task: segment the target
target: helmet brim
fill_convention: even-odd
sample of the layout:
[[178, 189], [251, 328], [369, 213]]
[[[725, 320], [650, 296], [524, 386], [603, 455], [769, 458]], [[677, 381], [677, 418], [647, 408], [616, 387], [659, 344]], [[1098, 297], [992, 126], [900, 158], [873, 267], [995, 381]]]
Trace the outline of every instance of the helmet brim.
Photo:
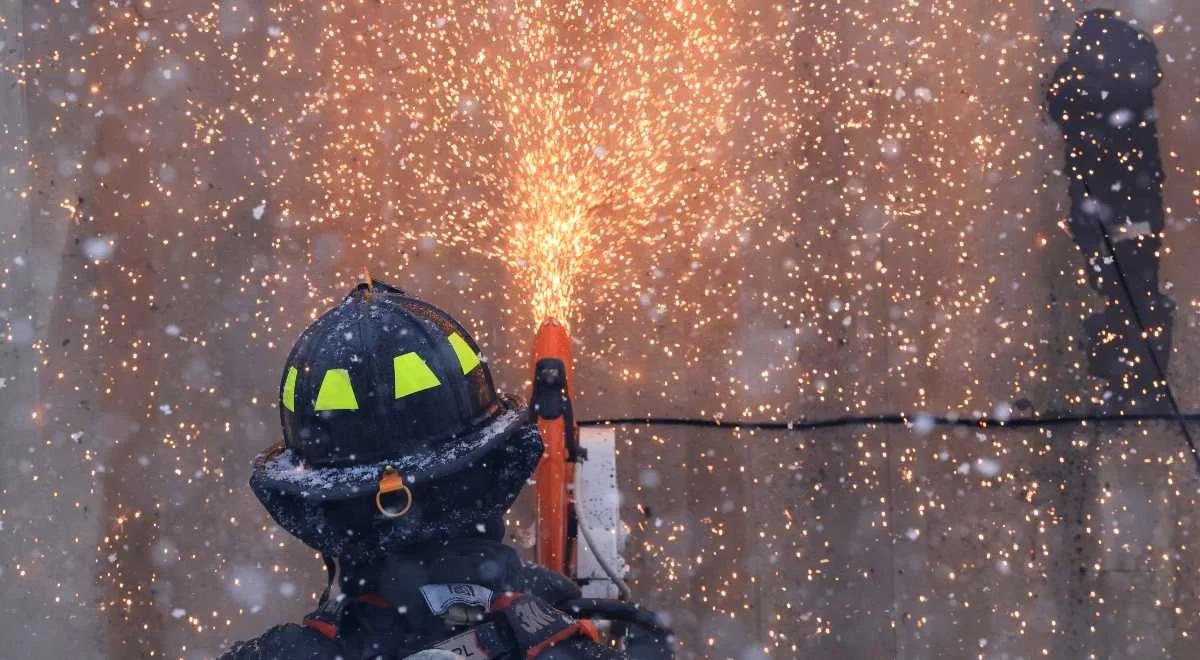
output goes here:
[[348, 499], [375, 492], [385, 471], [391, 469], [398, 472], [406, 485], [413, 486], [426, 482], [435, 481], [465, 470], [491, 467], [482, 464], [488, 457], [496, 455], [496, 450], [511, 439], [524, 437], [518, 430], [528, 422], [526, 411], [516, 398], [502, 397], [498, 414], [478, 428], [438, 447], [363, 465], [336, 467], [318, 467], [305, 465], [294, 452], [278, 442], [259, 454], [254, 461], [252, 479], [257, 485], [283, 494], [325, 501]]

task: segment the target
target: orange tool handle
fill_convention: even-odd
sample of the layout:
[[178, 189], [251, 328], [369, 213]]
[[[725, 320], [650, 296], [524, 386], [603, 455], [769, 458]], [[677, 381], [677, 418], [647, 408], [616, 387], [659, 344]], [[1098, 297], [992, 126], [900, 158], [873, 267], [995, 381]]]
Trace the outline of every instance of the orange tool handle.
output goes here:
[[536, 472], [537, 527], [536, 558], [541, 565], [569, 576], [574, 574], [574, 562], [570, 518], [573, 513], [572, 488], [574, 468], [568, 447], [568, 433], [574, 438], [574, 417], [570, 410], [570, 388], [573, 368], [568, 334], [564, 326], [551, 319], [544, 322], [535, 336], [533, 356], [534, 378], [531, 402], [545, 449]]

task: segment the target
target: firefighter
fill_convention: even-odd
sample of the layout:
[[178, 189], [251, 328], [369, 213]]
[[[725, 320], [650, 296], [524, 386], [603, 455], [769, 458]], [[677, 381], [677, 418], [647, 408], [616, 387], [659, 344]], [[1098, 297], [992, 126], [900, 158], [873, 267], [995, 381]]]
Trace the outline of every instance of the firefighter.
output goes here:
[[[503, 516], [537, 466], [544, 449], [536, 428], [518, 399], [497, 395], [487, 366], [468, 332], [445, 312], [375, 280], [360, 285], [305, 330], [290, 353], [281, 378], [280, 403], [283, 439], [256, 457], [249, 485], [275, 521], [324, 557], [329, 579], [317, 609], [298, 624], [277, 625], [255, 640], [237, 643], [224, 657], [243, 660], [299, 658], [543, 658], [671, 658], [669, 633], [652, 613], [625, 603], [581, 599], [578, 587], [566, 577], [521, 560], [515, 550], [503, 544]], [[617, 619], [615, 630], [627, 630], [620, 648], [601, 641], [591, 617]]]

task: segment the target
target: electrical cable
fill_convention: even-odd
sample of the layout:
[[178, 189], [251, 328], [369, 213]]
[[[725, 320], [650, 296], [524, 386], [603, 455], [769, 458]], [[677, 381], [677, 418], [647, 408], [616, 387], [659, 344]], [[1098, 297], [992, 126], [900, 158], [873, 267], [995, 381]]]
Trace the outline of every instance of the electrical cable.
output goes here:
[[1137, 306], [1134, 302], [1132, 290], [1129, 285], [1112, 241], [1107, 229], [1101, 220], [1097, 218], [1104, 244], [1113, 263], [1127, 305], [1138, 328], [1138, 336], [1146, 351], [1162, 385], [1170, 407], [1179, 423], [1180, 428], [1188, 446], [1198, 473], [1200, 473], [1200, 457], [1194, 440], [1183, 418], [1165, 370], [1160, 363], [1156, 352], [1150, 342], [1149, 336]]
[[[587, 419], [576, 422], [581, 427], [618, 426], [638, 425], [688, 427], [739, 430], [743, 429], [794, 432], [843, 427], [891, 425], [915, 426], [919, 425], [963, 427], [996, 431], [1094, 424], [1122, 424], [1158, 421], [1177, 421], [1184, 430], [1188, 422], [1200, 423], [1200, 413], [1095, 414], [1091, 415], [1050, 415], [1042, 417], [1008, 418], [981, 416], [963, 418], [956, 416], [933, 416], [922, 413], [908, 414], [891, 414], [851, 416], [809, 420], [805, 419], [785, 422], [666, 417], [634, 417]], [[1193, 451], [1198, 474], [1200, 476], [1200, 457]], [[1190, 433], [1184, 433], [1192, 447]]]
[[673, 634], [670, 628], [662, 618], [654, 612], [636, 604], [608, 599], [586, 598], [578, 598], [561, 603], [562, 610], [579, 617], [598, 618], [632, 623], [648, 630], [667, 635]]
[[575, 509], [577, 528], [582, 532], [592, 556], [597, 562], [602, 570], [617, 587], [622, 600], [631, 600], [632, 593], [626, 582], [601, 554], [598, 549], [599, 547], [595, 542], [589, 526], [579, 515], [578, 509]]
[[1137, 423], [1155, 421], [1200, 422], [1200, 413], [1177, 414], [1171, 413], [1071, 415], [1053, 415], [1024, 418], [936, 416], [919, 413], [907, 414], [892, 413], [875, 415], [848, 416], [820, 419], [801, 419], [787, 422], [667, 417], [632, 417], [587, 419], [576, 422], [582, 427], [630, 425], [677, 426], [712, 428], [793, 431], [805, 431], [839, 427], [889, 425], [911, 426], [924, 423], [936, 426], [950, 426], [997, 430], [1063, 426], [1077, 424]]

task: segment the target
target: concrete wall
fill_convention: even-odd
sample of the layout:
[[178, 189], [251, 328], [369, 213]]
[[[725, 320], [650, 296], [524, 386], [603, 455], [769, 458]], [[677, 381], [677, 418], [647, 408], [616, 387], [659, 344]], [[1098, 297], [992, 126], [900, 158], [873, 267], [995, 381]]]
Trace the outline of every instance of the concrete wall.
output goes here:
[[[352, 222], [311, 223], [279, 212], [282, 200], [320, 202], [320, 193], [293, 179], [273, 189], [262, 172], [286, 170], [288, 148], [232, 121], [211, 147], [193, 147], [205, 119], [187, 112], [238, 98], [227, 68], [169, 49], [171, 27], [209, 11], [181, 2], [134, 10], [34, 2], [5, 6], [5, 62], [45, 63], [18, 86], [0, 88], [6, 191], [0, 256], [4, 270], [0, 466], [0, 656], [209, 658], [230, 642], [307, 612], [322, 584], [320, 561], [272, 525], [246, 488], [250, 458], [278, 436], [274, 399], [285, 351], [310, 314], [347, 289], [364, 263], [470, 321], [505, 389], [524, 389], [527, 333], [516, 304], [491, 288], [511, 277], [499, 266], [437, 246], [407, 246], [402, 254], [365, 241]], [[1092, 2], [1010, 6], [845, 2], [832, 7], [802, 3], [780, 29], [796, 30], [794, 79], [804, 90], [803, 121], [789, 151], [771, 154], [748, 175], [748, 196], [766, 195], [768, 174], [782, 172], [787, 201], [767, 209], [768, 226], [748, 229], [742, 256], [701, 273], [689, 287], [712, 289], [700, 311], [659, 320], [633, 296], [617, 310], [584, 307], [576, 324], [581, 409], [587, 417], [643, 415], [794, 419], [896, 411], [1026, 415], [1093, 408], [1106, 386], [1088, 375], [1081, 323], [1100, 303], [1078, 275], [1085, 262], [1059, 225], [1068, 212], [1061, 137], [1039, 111], [1046, 81], [1074, 17]], [[1012, 430], [866, 427], [799, 433], [625, 428], [617, 436], [636, 594], [676, 624], [684, 657], [1196, 657], [1199, 558], [1193, 542], [1198, 481], [1176, 424]], [[1156, 97], [1166, 173], [1164, 286], [1177, 303], [1170, 377], [1183, 409], [1200, 410], [1195, 351], [1200, 284], [1189, 250], [1195, 243], [1197, 25], [1200, 7], [1183, 2], [1119, 2], [1156, 37], [1166, 78]], [[267, 30], [267, 5], [223, 3], [225, 24]], [[114, 18], [121, 27], [99, 52], [84, 49], [89, 26]], [[316, 83], [263, 77], [262, 96], [280, 100]], [[294, 39], [311, 41], [330, 16], [290, 26]], [[667, 259], [657, 295], [669, 298], [680, 264]], [[89, 51], [86, 76], [47, 63], [72, 61]], [[782, 82], [762, 81], [774, 99], [792, 93]], [[524, 537], [518, 512], [512, 536]]]
[[[27, 167], [34, 153], [55, 154], [59, 141], [39, 132], [38, 113], [48, 106], [48, 99], [10, 81], [0, 87], [0, 166], [3, 172], [3, 191], [0, 195], [0, 270], [3, 274], [0, 292], [0, 428], [0, 610], [4, 657], [94, 657], [105, 639], [95, 613], [102, 604], [96, 584], [97, 569], [102, 559], [95, 550], [104, 530], [100, 513], [102, 498], [68, 429], [46, 421], [55, 411], [55, 402], [42, 387], [45, 364], [42, 359], [57, 302], [61, 261], [79, 248], [67, 246], [68, 224], [47, 210], [44, 197], [55, 175], [43, 176]], [[0, 12], [0, 40], [4, 44], [0, 59], [6, 69], [20, 64], [35, 45], [24, 38], [26, 15], [22, 3], [6, 3]], [[86, 126], [59, 136], [87, 140]]]

